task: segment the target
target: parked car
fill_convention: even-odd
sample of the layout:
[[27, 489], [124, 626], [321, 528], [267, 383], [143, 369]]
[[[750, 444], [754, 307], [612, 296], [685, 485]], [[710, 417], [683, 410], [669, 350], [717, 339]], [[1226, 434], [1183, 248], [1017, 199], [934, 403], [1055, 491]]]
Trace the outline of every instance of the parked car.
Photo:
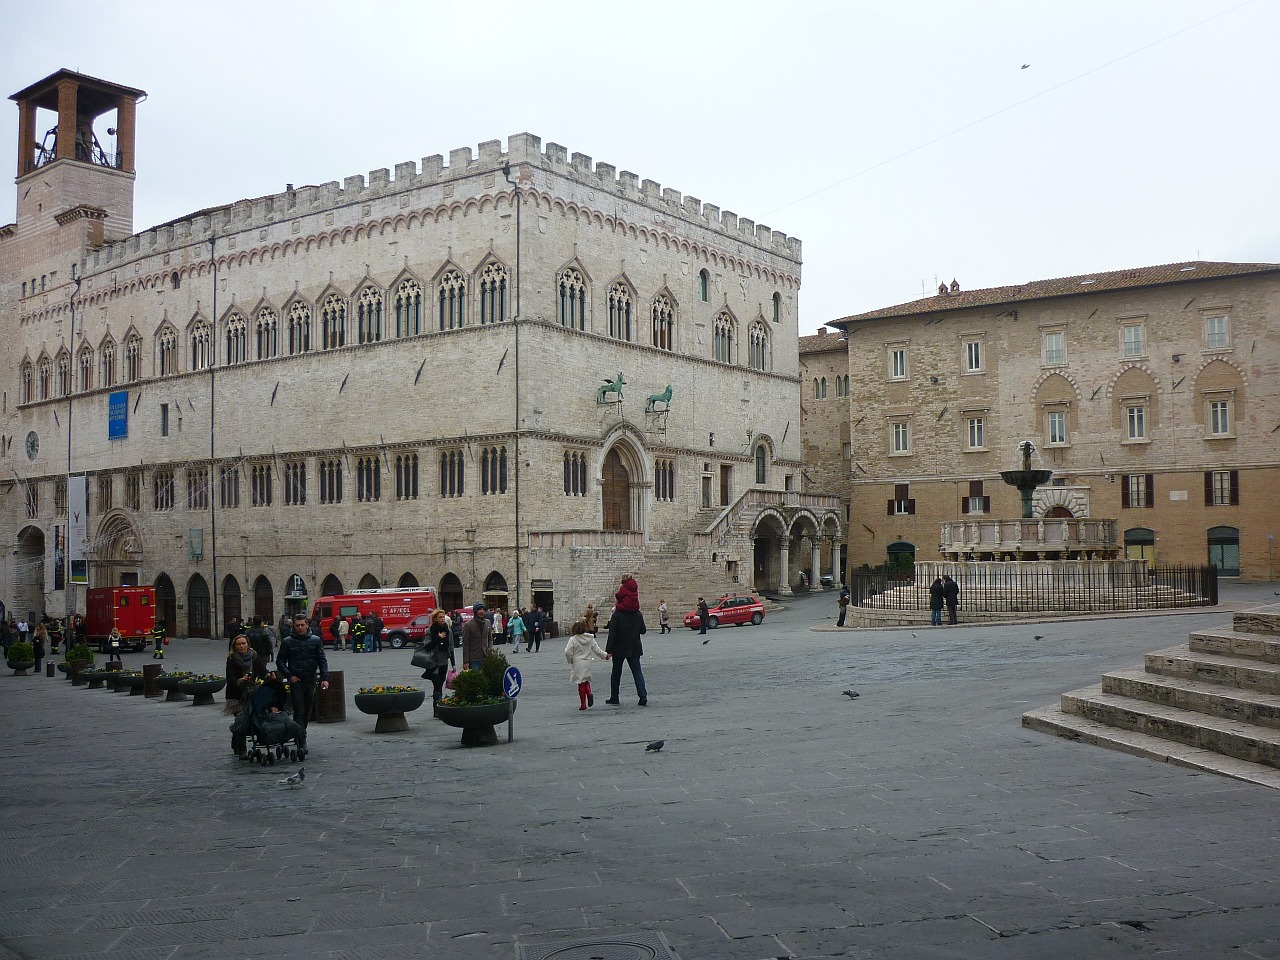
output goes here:
[[[742, 625], [748, 623], [759, 626], [765, 616], [765, 609], [758, 599], [748, 595], [733, 595], [721, 597], [709, 605], [707, 627], [713, 629], [723, 624]], [[700, 629], [700, 620], [696, 609], [684, 616], [684, 625], [691, 629]]]

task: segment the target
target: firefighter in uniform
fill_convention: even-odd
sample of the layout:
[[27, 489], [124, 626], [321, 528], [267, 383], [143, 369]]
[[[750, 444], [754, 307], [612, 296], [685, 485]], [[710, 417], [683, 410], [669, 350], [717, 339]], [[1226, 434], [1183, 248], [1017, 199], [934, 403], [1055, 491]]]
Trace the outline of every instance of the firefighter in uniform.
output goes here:
[[157, 620], [154, 625], [151, 634], [154, 647], [153, 654], [153, 659], [158, 660], [164, 660], [164, 647], [167, 642], [165, 625], [163, 620]]
[[366, 634], [367, 630], [363, 619], [359, 617], [355, 617], [351, 623], [350, 630], [353, 652], [366, 652]]

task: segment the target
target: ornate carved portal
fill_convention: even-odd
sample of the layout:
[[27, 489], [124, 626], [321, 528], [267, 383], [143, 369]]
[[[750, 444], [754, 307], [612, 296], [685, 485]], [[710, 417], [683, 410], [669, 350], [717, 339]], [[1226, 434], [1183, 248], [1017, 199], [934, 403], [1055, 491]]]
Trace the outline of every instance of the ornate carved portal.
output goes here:
[[631, 476], [615, 447], [608, 452], [602, 465], [602, 485], [603, 529], [611, 531], [632, 531], [631, 502]]

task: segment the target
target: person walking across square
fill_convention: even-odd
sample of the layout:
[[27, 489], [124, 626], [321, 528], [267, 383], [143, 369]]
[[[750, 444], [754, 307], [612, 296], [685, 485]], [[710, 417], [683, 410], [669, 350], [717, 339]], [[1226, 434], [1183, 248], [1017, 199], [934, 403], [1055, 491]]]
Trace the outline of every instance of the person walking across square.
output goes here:
[[608, 637], [605, 649], [614, 661], [611, 676], [610, 698], [606, 702], [613, 705], [619, 705], [619, 691], [623, 662], [629, 666], [637, 690], [639, 706], [648, 706], [647, 688], [640, 661], [643, 654], [641, 636], [647, 632], [640, 608], [637, 583], [629, 574], [622, 578], [621, 585], [615, 596], [616, 606], [608, 625]]
[[594, 635], [586, 632], [586, 625], [581, 619], [573, 624], [570, 637], [565, 649], [565, 657], [571, 668], [571, 682], [576, 684], [580, 700], [579, 710], [585, 710], [594, 705], [594, 698], [591, 687], [591, 663], [593, 659], [610, 660], [611, 656], [599, 646]]
[[298, 746], [305, 750], [307, 727], [314, 704], [317, 678], [321, 689], [328, 689], [328, 667], [323, 641], [312, 633], [307, 618], [300, 614], [294, 618], [293, 632], [281, 640], [276, 662], [277, 669], [281, 676], [288, 679], [294, 721], [301, 727], [302, 733], [298, 740]]

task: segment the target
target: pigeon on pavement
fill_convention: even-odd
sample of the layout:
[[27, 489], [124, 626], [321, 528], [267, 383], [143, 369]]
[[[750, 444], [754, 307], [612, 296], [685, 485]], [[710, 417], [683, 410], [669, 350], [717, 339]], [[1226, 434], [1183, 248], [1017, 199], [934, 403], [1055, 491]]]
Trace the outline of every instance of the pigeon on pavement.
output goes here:
[[299, 785], [305, 780], [305, 768], [300, 767], [297, 773], [291, 776], [277, 781], [281, 784], [287, 785], [291, 787]]
[[1034, 641], [1039, 641], [1043, 639], [1043, 635], [1034, 635], [1033, 638]]
[[702, 644], [705, 645], [709, 643], [711, 639], [709, 636], [708, 638], [702, 641]]
[[861, 695], [857, 692], [852, 690], [844, 690], [842, 694], [852, 699], [856, 699]]
[[648, 752], [657, 752], [661, 751], [665, 744], [665, 740], [659, 740], [648, 743], [645, 749]]

